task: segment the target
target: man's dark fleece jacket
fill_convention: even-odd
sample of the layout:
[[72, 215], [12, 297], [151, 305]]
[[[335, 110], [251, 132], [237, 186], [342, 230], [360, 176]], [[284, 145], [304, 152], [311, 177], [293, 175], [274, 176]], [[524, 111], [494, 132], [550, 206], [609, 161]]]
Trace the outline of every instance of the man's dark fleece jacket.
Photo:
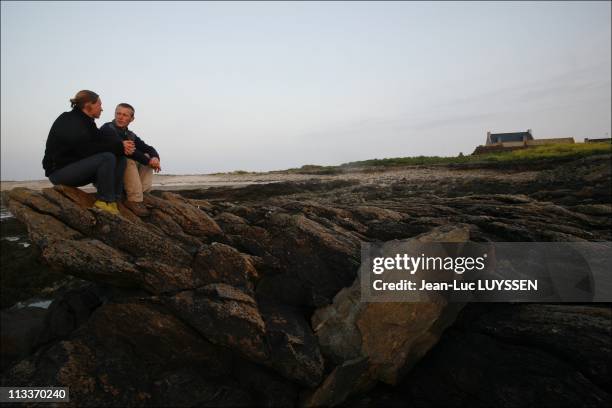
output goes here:
[[50, 130], [46, 144], [45, 152], [42, 164], [47, 177], [55, 171], [67, 165], [101, 152], [111, 152], [119, 156], [123, 154], [123, 145], [120, 140], [111, 140], [102, 137], [95, 123], [94, 119], [85, 114], [82, 110], [76, 108], [71, 111], [62, 113], [55, 121]]
[[[153, 147], [147, 144], [135, 134], [127, 128], [121, 128], [116, 125], [115, 121], [104, 123], [100, 130], [103, 138], [109, 141], [109, 142], [114, 141], [134, 140], [136, 149], [131, 155], [127, 157], [144, 165], [148, 165], [150, 158], [157, 157], [159, 160], [159, 154]], [[147, 153], [149, 157], [145, 156]]]

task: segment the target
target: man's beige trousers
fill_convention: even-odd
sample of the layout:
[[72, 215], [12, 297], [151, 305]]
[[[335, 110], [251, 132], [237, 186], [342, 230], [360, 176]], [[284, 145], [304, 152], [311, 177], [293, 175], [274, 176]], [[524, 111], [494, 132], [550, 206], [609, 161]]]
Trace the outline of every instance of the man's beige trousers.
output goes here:
[[151, 167], [143, 165], [131, 159], [127, 159], [127, 164], [124, 176], [124, 186], [127, 196], [127, 201], [142, 202], [143, 200], [143, 192], [147, 192], [151, 189], [152, 185], [153, 170]]

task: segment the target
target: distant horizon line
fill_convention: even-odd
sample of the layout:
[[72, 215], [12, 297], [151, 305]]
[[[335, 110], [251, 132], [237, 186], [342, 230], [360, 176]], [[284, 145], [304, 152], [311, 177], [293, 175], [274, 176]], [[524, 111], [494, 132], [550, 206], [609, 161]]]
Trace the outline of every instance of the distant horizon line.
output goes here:
[[[426, 156], [426, 155], [394, 157], [372, 158], [368, 159], [351, 161], [338, 164], [326, 165], [322, 165], [310, 163], [304, 164], [298, 167], [292, 167], [281, 169], [254, 171], [241, 169], [237, 169], [228, 171], [215, 171], [207, 173], [180, 173], [158, 174], [153, 175], [156, 177], [189, 176], [211, 176], [243, 172], [242, 173], [262, 174], [276, 172], [281, 172], [296, 169], [300, 169], [307, 166], [324, 167], [340, 167], [354, 163], [376, 160], [403, 159], [406, 158], [450, 158], [462, 156], [469, 156], [473, 153], [464, 154], [460, 152], [456, 155], [436, 156]], [[42, 182], [49, 181], [47, 177], [40, 179], [34, 179], [6, 180], [0, 177], [0, 182], [7, 183], [34, 182]], [[603, 138], [590, 138], [584, 137], [582, 141], [575, 141], [574, 144], [583, 144], [588, 140], [611, 139], [607, 132]], [[536, 140], [545, 140], [550, 138], [541, 138]], [[574, 137], [569, 137], [567, 138], [578, 139]]]

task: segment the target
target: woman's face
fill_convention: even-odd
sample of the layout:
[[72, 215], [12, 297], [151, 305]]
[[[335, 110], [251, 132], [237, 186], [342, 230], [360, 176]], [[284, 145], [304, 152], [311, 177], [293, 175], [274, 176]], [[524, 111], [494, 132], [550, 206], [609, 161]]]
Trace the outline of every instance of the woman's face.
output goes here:
[[89, 116], [96, 119], [100, 117], [103, 110], [102, 107], [101, 99], [99, 97], [95, 103], [86, 103], [83, 110]]

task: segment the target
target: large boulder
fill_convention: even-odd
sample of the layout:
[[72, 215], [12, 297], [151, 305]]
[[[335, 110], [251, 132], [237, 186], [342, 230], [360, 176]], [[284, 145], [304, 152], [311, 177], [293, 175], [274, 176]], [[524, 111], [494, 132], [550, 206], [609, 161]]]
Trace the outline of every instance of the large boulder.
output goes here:
[[266, 364], [288, 378], [305, 387], [315, 387], [320, 383], [323, 377], [324, 363], [317, 340], [312, 331], [308, 322], [299, 312], [290, 306], [268, 305], [261, 305], [262, 314], [266, 324], [266, 339], [271, 351], [270, 358]]
[[359, 264], [360, 242], [358, 238], [349, 234], [341, 234], [302, 215], [291, 215], [281, 210], [271, 214], [265, 223], [271, 237], [266, 243], [272, 255], [278, 259], [283, 266], [281, 274], [263, 277], [258, 287], [258, 297], [264, 298], [272, 302], [291, 304], [298, 306], [322, 306], [330, 303], [334, 295], [342, 288], [350, 285], [355, 278]]
[[612, 360], [610, 339], [612, 334], [612, 310], [609, 305], [595, 305], [491, 304], [477, 303], [466, 306], [459, 315], [455, 324], [444, 332], [439, 342], [395, 388], [380, 385], [365, 393], [351, 397], [344, 403], [345, 407], [367, 407], [378, 404], [386, 406], [405, 406], [405, 400], [416, 406], [497, 406], [530, 407], [536, 404], [543, 407], [609, 406], [612, 400], [609, 390], [611, 381], [610, 368]]
[[228, 347], [247, 358], [257, 362], [265, 361], [269, 354], [265, 341], [265, 324], [257, 306], [255, 299], [242, 290], [223, 283], [215, 283], [190, 291], [182, 291], [171, 297], [164, 297], [163, 301], [165, 305], [183, 320], [187, 322], [206, 338], [216, 344]]
[[[240, 386], [228, 393], [219, 402], [219, 395], [212, 390], [219, 388], [219, 379], [229, 375], [231, 368], [231, 356], [225, 351], [206, 341], [193, 330], [172, 315], [155, 305], [147, 302], [132, 302], [119, 304], [107, 304], [96, 310], [90, 319], [67, 339], [42, 349], [35, 355], [20, 362], [9, 370], [3, 380], [2, 386], [36, 386], [42, 384], [69, 387], [72, 404], [76, 406], [128, 406], [161, 405], [168, 400], [168, 393], [178, 392], [177, 386], [182, 389], [183, 397], [179, 402], [192, 404], [196, 402], [206, 405], [212, 402], [230, 404], [243, 402], [246, 406], [249, 401], [247, 392], [240, 399]], [[198, 385], [186, 393], [188, 387], [181, 387], [186, 383]]]
[[[331, 393], [329, 383], [344, 382], [349, 381], [340, 377], [350, 374], [353, 385], [353, 391], [370, 387], [378, 380], [393, 385], [436, 344], [445, 328], [452, 324], [455, 317], [463, 305], [448, 302], [443, 296], [435, 292], [422, 293], [428, 298], [415, 302], [361, 302], [361, 283], [358, 277], [353, 285], [340, 291], [331, 305], [316, 310], [312, 318], [312, 325], [319, 340], [323, 355], [341, 367], [348, 361], [356, 361], [367, 360], [367, 373], [359, 377], [355, 377], [351, 369], [340, 369], [332, 373], [333, 379], [327, 379], [321, 389], [316, 391], [309, 401], [312, 403], [337, 404], [350, 394], [339, 387], [341, 394]], [[466, 226], [459, 225], [438, 228], [414, 238], [420, 242], [465, 242], [469, 240], [469, 232]], [[324, 395], [328, 400], [322, 401]]]

